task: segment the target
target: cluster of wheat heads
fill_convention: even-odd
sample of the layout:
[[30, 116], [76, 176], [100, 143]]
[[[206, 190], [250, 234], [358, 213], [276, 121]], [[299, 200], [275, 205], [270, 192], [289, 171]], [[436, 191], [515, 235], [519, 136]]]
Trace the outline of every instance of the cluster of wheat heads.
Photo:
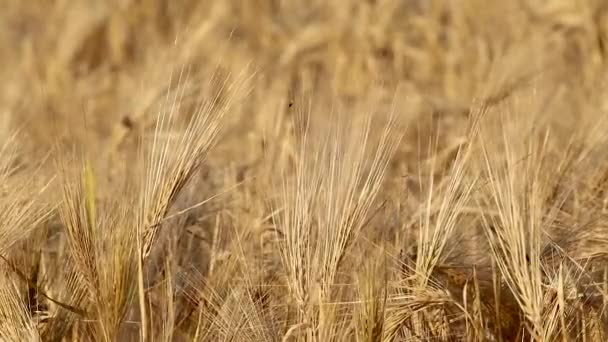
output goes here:
[[[580, 113], [580, 121], [566, 129], [545, 113], [546, 100], [530, 88], [497, 101], [493, 93], [472, 104], [460, 141], [442, 148], [438, 134], [418, 143], [417, 173], [397, 176], [395, 162], [405, 137], [418, 129], [407, 127], [398, 101], [372, 100], [366, 105], [317, 105], [309, 98], [290, 105], [294, 117], [286, 123], [285, 152], [266, 151], [275, 165], [261, 168], [264, 179], [244, 178], [228, 167], [224, 173], [230, 188], [200, 200], [196, 192], [205, 190], [205, 162], [218, 139], [224, 117], [248, 96], [251, 77], [245, 74], [220, 80], [213, 95], [196, 102], [188, 98], [195, 92], [184, 68], [158, 105], [155, 126], [139, 133], [128, 167], [108, 173], [101, 158], [84, 148], [68, 150], [58, 143], [45, 160], [32, 164], [20, 161], [17, 135], [8, 137], [2, 151], [2, 221], [0, 240], [2, 268], [2, 339], [9, 341], [37, 340], [146, 341], [288, 341], [515, 340], [603, 340], [608, 326], [604, 310], [607, 290], [605, 196], [607, 166], [602, 155], [608, 141], [608, 121], [597, 116], [594, 106]], [[324, 109], [323, 117], [311, 114]]]

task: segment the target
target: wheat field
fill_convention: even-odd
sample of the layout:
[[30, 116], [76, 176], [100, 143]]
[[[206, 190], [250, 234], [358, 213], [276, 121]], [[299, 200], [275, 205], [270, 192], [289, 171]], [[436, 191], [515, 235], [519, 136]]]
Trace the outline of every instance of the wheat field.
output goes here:
[[0, 341], [225, 341], [316, 341], [605, 341], [608, 337], [608, 95], [605, 80], [608, 63], [608, 2], [601, 0], [490, 1], [393, 0], [0, 0]]

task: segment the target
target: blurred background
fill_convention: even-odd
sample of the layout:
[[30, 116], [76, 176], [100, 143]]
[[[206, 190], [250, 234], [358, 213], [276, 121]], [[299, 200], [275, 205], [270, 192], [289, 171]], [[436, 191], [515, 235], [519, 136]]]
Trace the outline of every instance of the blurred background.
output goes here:
[[533, 82], [557, 98], [562, 94], [569, 94], [566, 106], [577, 109], [592, 102], [594, 92], [603, 85], [607, 51], [608, 3], [600, 0], [502, 1], [469, 0], [465, 1], [375, 0], [228, 0], [206, 1], [184, 0], [124, 0], [120, 1], [66, 0], [3, 0], [0, 5], [0, 117], [5, 131], [15, 126], [23, 129], [33, 147], [49, 144], [58, 137], [71, 142], [85, 140], [111, 148], [119, 147], [131, 127], [145, 127], [152, 119], [153, 105], [171, 86], [170, 75], [186, 67], [192, 80], [208, 80], [213, 75], [235, 75], [248, 65], [256, 72], [252, 94], [239, 112], [231, 113], [226, 120], [228, 128], [222, 146], [235, 146], [233, 153], [243, 152], [243, 158], [255, 158], [264, 131], [268, 133], [299, 94], [314, 94], [315, 104], [329, 99], [352, 104], [371, 96], [395, 98], [418, 125], [433, 116], [435, 124], [457, 130], [474, 99], [498, 99]]

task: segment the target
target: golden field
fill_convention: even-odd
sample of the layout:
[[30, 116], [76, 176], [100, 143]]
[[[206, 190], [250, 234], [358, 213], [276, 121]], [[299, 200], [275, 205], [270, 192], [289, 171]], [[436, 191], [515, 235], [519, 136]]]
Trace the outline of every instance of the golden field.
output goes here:
[[0, 341], [477, 341], [605, 341], [608, 337], [608, 101], [605, 79], [608, 62], [608, 3], [601, 0], [490, 1], [390, 0], [107, 0], [1, 0], [0, 11]]

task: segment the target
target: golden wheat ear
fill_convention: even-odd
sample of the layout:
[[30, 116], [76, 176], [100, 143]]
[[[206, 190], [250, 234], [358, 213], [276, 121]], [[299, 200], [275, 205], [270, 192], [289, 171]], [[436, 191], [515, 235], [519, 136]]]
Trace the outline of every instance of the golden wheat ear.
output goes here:
[[137, 240], [135, 225], [135, 208], [128, 195], [123, 194], [120, 201], [104, 201], [98, 192], [98, 183], [101, 178], [94, 170], [92, 164], [83, 158], [75, 158], [75, 162], [60, 160], [59, 165], [61, 171], [63, 200], [58, 212], [65, 228], [70, 257], [66, 260], [71, 262], [75, 274], [66, 280], [74, 290], [74, 299], [80, 304], [94, 336], [101, 340], [114, 340], [120, 333], [128, 310], [136, 292], [137, 251], [135, 248]]
[[18, 242], [29, 236], [33, 229], [50, 216], [53, 210], [53, 205], [45, 201], [45, 196], [53, 179], [43, 174], [41, 169], [28, 167], [24, 170], [19, 170], [15, 167], [19, 151], [19, 144], [14, 134], [0, 148], [0, 255], [7, 256], [10, 248]]
[[181, 86], [187, 77], [186, 73], [183, 69], [177, 78], [178, 88], [167, 99], [160, 110], [154, 133], [151, 150], [146, 153], [144, 164], [144, 182], [141, 195], [141, 213], [140, 222], [142, 238], [143, 259], [148, 257], [158, 236], [159, 230], [177, 196], [206, 159], [211, 149], [216, 143], [222, 124], [222, 118], [244, 99], [248, 93], [251, 74], [246, 70], [238, 75], [228, 75], [225, 79], [217, 81], [218, 91], [211, 97], [200, 100], [191, 115], [184, 132], [173, 134], [179, 117], [185, 114], [181, 104], [186, 99], [185, 86]]
[[323, 117], [314, 117], [307, 111], [312, 108], [305, 108], [298, 118], [302, 120], [295, 124], [299, 147], [294, 174], [285, 174], [282, 180], [280, 206], [274, 221], [280, 234], [279, 249], [291, 298], [297, 313], [291, 325], [294, 329], [289, 334], [313, 334], [322, 340], [333, 339], [342, 332], [343, 312], [340, 305], [334, 305], [339, 299], [337, 283], [348, 251], [360, 235], [367, 222], [375, 200], [379, 193], [390, 162], [404, 133], [397, 128], [397, 111], [390, 111], [384, 126], [376, 136], [372, 134], [373, 119], [377, 119], [381, 116], [371, 112], [361, 116], [348, 117], [343, 113], [329, 116], [327, 120]]
[[19, 295], [18, 288], [9, 275], [2, 270], [0, 276], [0, 316], [3, 318], [0, 321], [0, 340], [5, 341], [41, 341], [36, 323], [25, 306], [25, 300]]
[[[246, 67], [240, 75], [227, 75], [225, 79], [212, 79], [211, 87], [215, 92], [206, 98], [195, 98], [194, 108], [185, 104], [192, 103], [192, 94], [188, 94], [192, 87], [187, 70], [183, 67], [176, 78], [177, 88], [168, 92], [165, 101], [161, 105], [152, 137], [151, 145], [146, 151], [147, 143], [140, 146], [141, 169], [143, 181], [139, 188], [135, 228], [137, 236], [136, 247], [138, 256], [137, 267], [138, 288], [142, 326], [141, 331], [143, 340], [148, 339], [148, 304], [144, 280], [144, 267], [157, 243], [163, 223], [169, 219], [187, 212], [186, 210], [170, 215], [170, 211], [179, 195], [205, 160], [218, 138], [222, 124], [223, 117], [240, 103], [248, 93], [252, 75]], [[186, 120], [185, 128], [181, 130], [179, 123]], [[190, 207], [188, 210], [201, 206], [204, 202]]]

